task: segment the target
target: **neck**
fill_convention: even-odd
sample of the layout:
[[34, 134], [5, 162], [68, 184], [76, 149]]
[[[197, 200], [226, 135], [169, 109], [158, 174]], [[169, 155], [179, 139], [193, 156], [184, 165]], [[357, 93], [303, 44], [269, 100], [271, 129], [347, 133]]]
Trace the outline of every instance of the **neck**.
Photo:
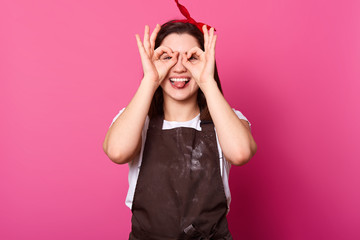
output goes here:
[[181, 122], [188, 121], [192, 119], [197, 116], [200, 112], [199, 105], [198, 107], [197, 101], [197, 97], [195, 94], [194, 98], [186, 100], [187, 101], [177, 101], [173, 99], [164, 97], [164, 119], [168, 121], [176, 121]]

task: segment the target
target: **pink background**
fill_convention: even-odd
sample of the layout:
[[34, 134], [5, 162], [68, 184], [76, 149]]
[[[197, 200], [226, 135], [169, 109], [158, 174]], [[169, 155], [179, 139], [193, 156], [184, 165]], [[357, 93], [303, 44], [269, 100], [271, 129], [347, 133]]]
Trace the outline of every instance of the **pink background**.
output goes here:
[[[359, 97], [360, 63], [360, 1], [296, 0], [289, 1], [269, 0], [230, 0], [226, 1], [182, 0], [194, 18], [214, 26], [218, 29], [217, 61], [225, 96], [231, 105], [242, 112], [252, 123], [252, 133], [258, 145], [258, 152], [246, 166], [232, 168], [230, 182], [233, 197], [228, 220], [234, 239], [274, 239], [278, 240], [317, 239], [360, 239], [360, 164], [359, 129], [360, 117]], [[181, 16], [172, 0], [134, 1], [79, 1], [12, 0], [0, 2], [0, 145], [0, 240], [29, 239], [45, 240], [82, 239], [90, 240], [107, 239], [126, 239], [130, 230], [130, 211], [124, 204], [128, 186], [127, 179], [128, 166], [113, 164], [102, 151], [102, 142], [113, 117], [127, 104], [137, 89], [142, 73], [134, 35], [143, 32], [144, 24], [154, 25]]]

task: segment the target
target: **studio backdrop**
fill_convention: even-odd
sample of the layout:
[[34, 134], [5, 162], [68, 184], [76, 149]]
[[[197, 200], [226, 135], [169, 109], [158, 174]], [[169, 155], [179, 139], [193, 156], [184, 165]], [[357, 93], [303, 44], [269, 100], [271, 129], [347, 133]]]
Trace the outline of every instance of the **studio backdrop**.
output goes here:
[[[252, 124], [252, 133], [258, 146], [257, 154], [244, 166], [232, 167], [230, 177], [232, 200], [228, 217], [230, 230], [235, 239], [257, 240], [360, 239], [360, 163], [359, 130], [360, 118], [360, 3], [355, 0], [294, 0], [290, 1], [270, 0], [180, 0], [197, 20], [215, 27], [217, 36], [216, 59], [225, 97], [231, 106], [241, 111]], [[106, 133], [115, 115], [130, 102], [142, 78], [142, 69], [135, 38], [136, 33], [142, 34], [146, 23], [152, 28], [173, 18], [183, 18], [173, 0], [134, 1], [98, 0], [4, 0], [0, 5], [0, 240], [59, 240], [70, 239], [98, 240], [127, 239], [131, 225], [131, 211], [124, 205], [128, 186], [128, 165], [116, 165], [103, 153], [102, 144]]]

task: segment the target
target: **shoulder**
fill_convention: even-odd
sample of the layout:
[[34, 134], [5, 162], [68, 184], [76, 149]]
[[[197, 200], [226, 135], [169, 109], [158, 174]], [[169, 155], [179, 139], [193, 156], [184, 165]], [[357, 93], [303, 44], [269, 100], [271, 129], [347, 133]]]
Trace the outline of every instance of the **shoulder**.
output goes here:
[[249, 126], [250, 128], [251, 126], [251, 124], [249, 120], [245, 117], [243, 113], [238, 110], [237, 110], [233, 108], [232, 108], [233, 110], [240, 120], [242, 120], [243, 123], [247, 123]]
[[[112, 125], [123, 112], [125, 109], [125, 107], [121, 109], [113, 119], [112, 122], [109, 127], [109, 129]], [[147, 116], [144, 124], [143, 131], [143, 135], [145, 131], [146, 134], [147, 127], [148, 129], [149, 121], [149, 117]]]

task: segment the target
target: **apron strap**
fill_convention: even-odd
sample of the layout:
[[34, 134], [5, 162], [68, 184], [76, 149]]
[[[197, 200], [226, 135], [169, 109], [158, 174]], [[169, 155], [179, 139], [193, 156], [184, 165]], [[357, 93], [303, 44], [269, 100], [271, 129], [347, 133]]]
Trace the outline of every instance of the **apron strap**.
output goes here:
[[151, 117], [149, 124], [149, 126], [147, 127], [154, 129], [162, 130], [163, 122], [164, 119], [163, 116], [156, 116], [152, 118]]

